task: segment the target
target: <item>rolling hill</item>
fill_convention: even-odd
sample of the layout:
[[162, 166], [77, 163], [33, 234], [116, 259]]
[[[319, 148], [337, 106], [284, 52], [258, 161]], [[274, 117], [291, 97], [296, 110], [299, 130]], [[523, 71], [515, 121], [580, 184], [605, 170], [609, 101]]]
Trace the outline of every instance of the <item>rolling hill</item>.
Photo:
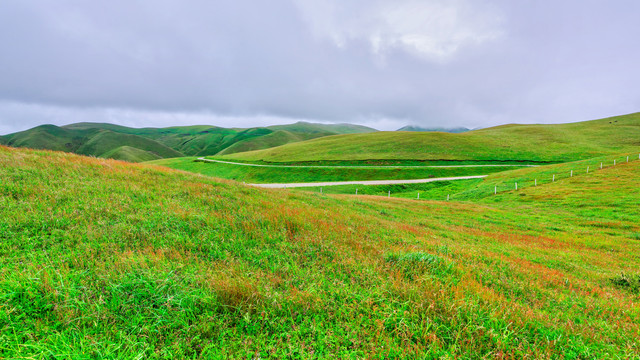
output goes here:
[[398, 129], [397, 131], [401, 131], [424, 132], [438, 132], [457, 133], [461, 133], [466, 132], [471, 130], [463, 127], [452, 128], [436, 127], [426, 128], [418, 126], [409, 125]]
[[[181, 153], [154, 140], [132, 134], [115, 132], [104, 128], [68, 128], [51, 125], [43, 125], [29, 130], [5, 136], [0, 139], [0, 143], [10, 146], [64, 151], [99, 157], [114, 157], [122, 160], [133, 161], [140, 159], [153, 159], [185, 156]], [[125, 147], [130, 150], [119, 150], [116, 156], [116, 149]]]
[[232, 129], [202, 125], [162, 128], [131, 128], [107, 123], [80, 123], [63, 126], [45, 125], [21, 132], [0, 137], [0, 144], [18, 147], [66, 151], [99, 157], [111, 157], [122, 160], [133, 161], [140, 161], [183, 156], [196, 156], [222, 154], [230, 154], [243, 151], [264, 149], [289, 143], [337, 134], [373, 132], [377, 130], [356, 125], [344, 124], [318, 124], [299, 122], [294, 124], [274, 126], [266, 128]]
[[[0, 358], [37, 358], [43, 355], [60, 358], [515, 358], [635, 358], [639, 352], [640, 316], [637, 306], [640, 289], [640, 216], [637, 205], [640, 201], [640, 161], [607, 168], [597, 173], [466, 202], [418, 201], [371, 196], [330, 196], [282, 190], [260, 190], [236, 183], [153, 166], [79, 156], [61, 152], [0, 147]], [[543, 167], [515, 172], [544, 171]]]
[[465, 161], [465, 160], [488, 161], [516, 161], [565, 162], [628, 151], [635, 151], [640, 145], [640, 113], [605, 119], [556, 125], [507, 125], [455, 134], [435, 132], [382, 132], [333, 136], [295, 143], [264, 150], [228, 155], [225, 158], [269, 162], [334, 161], [356, 160], [360, 161], [380, 159]]

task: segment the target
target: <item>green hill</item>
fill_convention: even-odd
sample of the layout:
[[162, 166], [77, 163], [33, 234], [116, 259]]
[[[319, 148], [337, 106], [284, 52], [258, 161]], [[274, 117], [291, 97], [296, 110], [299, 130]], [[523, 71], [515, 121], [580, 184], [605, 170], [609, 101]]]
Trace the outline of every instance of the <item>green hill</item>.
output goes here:
[[229, 159], [240, 159], [253, 161], [280, 162], [339, 160], [403, 159], [420, 160], [472, 160], [493, 161], [520, 160], [546, 162], [561, 162], [577, 160], [634, 150], [640, 147], [640, 113], [606, 119], [557, 125], [508, 125], [456, 134], [433, 132], [382, 132], [333, 136], [295, 143], [265, 150], [228, 155]]
[[315, 138], [314, 134], [294, 133], [284, 130], [277, 130], [260, 137], [242, 140], [236, 142], [222, 150], [216, 155], [222, 155], [248, 151], [265, 149], [290, 143], [302, 141]]
[[101, 130], [96, 133], [79, 147], [75, 152], [79, 154], [88, 155], [95, 155], [99, 157], [107, 157], [106, 154], [120, 147], [125, 146], [154, 154], [158, 157], [162, 158], [183, 156], [182, 154], [158, 142], [141, 136], [126, 134], [121, 134], [106, 130]]
[[284, 190], [259, 190], [228, 181], [152, 166], [79, 156], [68, 153], [0, 147], [0, 358], [401, 358], [637, 358], [640, 317], [637, 307], [640, 291], [640, 215], [637, 205], [640, 201], [640, 161], [609, 168], [598, 173], [503, 194], [477, 203], [418, 201], [367, 196], [324, 196]]
[[377, 130], [365, 126], [349, 124], [326, 124], [310, 123], [301, 121], [294, 124], [269, 126], [268, 128], [274, 130], [285, 130], [293, 133], [316, 134], [321, 134], [323, 137], [326, 134], [343, 134], [366, 133], [378, 132]]
[[[118, 133], [108, 129], [110, 127], [60, 127], [52, 125], [43, 125], [26, 131], [8, 135], [0, 139], [0, 143], [15, 147], [25, 147], [37, 149], [45, 149], [72, 152], [80, 154], [106, 158], [113, 157], [123, 160], [134, 161], [138, 159], [154, 160], [160, 158], [184, 156], [183, 154], [156, 141], [137, 135], [125, 133]], [[113, 126], [112, 130], [117, 130], [118, 126]]]
[[[45, 125], [21, 132], [0, 137], [0, 143], [11, 146], [74, 152], [80, 154], [104, 157], [106, 153], [112, 154], [117, 148], [124, 146], [130, 148], [118, 155], [120, 159], [152, 158], [147, 155], [139, 155], [146, 151], [156, 157], [164, 158], [182, 156], [199, 156], [221, 154], [230, 154], [243, 151], [257, 150], [320, 137], [338, 134], [371, 132], [376, 130], [361, 126], [346, 124], [316, 124], [300, 122], [295, 124], [274, 126], [267, 128], [262, 127], [243, 129], [220, 128], [206, 125], [182, 126], [163, 128], [133, 128], [105, 123], [79, 123], [63, 126]], [[138, 155], [131, 155], [132, 150]]]
[[460, 133], [470, 131], [470, 129], [462, 127], [452, 128], [434, 127], [428, 128], [424, 128], [419, 126], [415, 126], [409, 125], [411, 126], [405, 126], [395, 131], [402, 131], [425, 132], [441, 132], [456, 133]]
[[105, 153], [101, 157], [118, 160], [133, 162], [144, 162], [148, 161], [157, 160], [161, 158], [161, 157], [154, 153], [136, 148], [128, 146], [121, 146]]

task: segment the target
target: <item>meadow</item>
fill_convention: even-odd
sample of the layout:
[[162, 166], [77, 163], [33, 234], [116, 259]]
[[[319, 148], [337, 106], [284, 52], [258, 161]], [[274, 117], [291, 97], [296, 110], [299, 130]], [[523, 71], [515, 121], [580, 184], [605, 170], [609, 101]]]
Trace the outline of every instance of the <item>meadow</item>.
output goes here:
[[[625, 163], [583, 176], [468, 201], [420, 201], [372, 196], [349, 196], [251, 188], [235, 182], [154, 166], [78, 156], [68, 153], [0, 147], [0, 358], [340, 358], [528, 358], [537, 359], [638, 358], [640, 353], [640, 222], [639, 161]], [[516, 174], [545, 169], [531, 168], [495, 174], [509, 180]]]
[[355, 162], [332, 164], [319, 165], [324, 167], [283, 167], [259, 167], [197, 161], [195, 157], [180, 158], [164, 159], [148, 162], [148, 164], [163, 166], [174, 169], [187, 171], [204, 175], [249, 183], [280, 183], [303, 182], [340, 181], [423, 179], [430, 178], [482, 175], [514, 169], [518, 166], [457, 167], [444, 167], [440, 168], [397, 166], [399, 167], [376, 167], [375, 165]]

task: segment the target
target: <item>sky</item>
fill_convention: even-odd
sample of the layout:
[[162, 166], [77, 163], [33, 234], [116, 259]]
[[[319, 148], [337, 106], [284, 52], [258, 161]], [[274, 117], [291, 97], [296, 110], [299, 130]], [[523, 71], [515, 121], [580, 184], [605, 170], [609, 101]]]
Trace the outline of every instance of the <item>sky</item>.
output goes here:
[[61, 125], [84, 121], [113, 123], [136, 127], [154, 127], [201, 124], [229, 127], [250, 127], [306, 121], [328, 123], [355, 123], [390, 131], [406, 125], [479, 128], [508, 123], [558, 123], [588, 120], [640, 111], [640, 20], [640, 0], [257, 0], [1, 0], [0, 5], [0, 135], [47, 123]]

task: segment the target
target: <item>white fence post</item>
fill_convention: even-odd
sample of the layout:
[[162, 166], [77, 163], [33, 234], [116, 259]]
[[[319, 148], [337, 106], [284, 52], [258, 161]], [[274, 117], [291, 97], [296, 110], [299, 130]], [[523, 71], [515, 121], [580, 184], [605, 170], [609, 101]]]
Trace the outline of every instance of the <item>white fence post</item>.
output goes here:
[[614, 158], [614, 167], [616, 164], [616, 160]]
[[447, 196], [447, 201], [449, 201], [449, 193]]
[[629, 156], [627, 156], [627, 162], [629, 162]]
[[573, 175], [573, 170], [571, 170], [571, 174], [570, 177], [574, 176]]
[[601, 170], [603, 167], [603, 165], [601, 161], [600, 168]]
[[358, 194], [358, 190], [356, 187], [355, 194], [356, 196]]
[[418, 191], [417, 196], [418, 201], [420, 198], [420, 194]]
[[497, 185], [495, 185], [494, 191], [494, 195], [498, 194], [497, 193]]
[[537, 186], [537, 177], [534, 181], [534, 186]]
[[587, 168], [587, 173], [589, 173], [589, 165]]
[[552, 182], [555, 182], [555, 173], [553, 176]]
[[518, 190], [518, 186], [516, 181], [515, 184], [515, 190]]
[[390, 199], [390, 189], [388, 192], [388, 196]]

